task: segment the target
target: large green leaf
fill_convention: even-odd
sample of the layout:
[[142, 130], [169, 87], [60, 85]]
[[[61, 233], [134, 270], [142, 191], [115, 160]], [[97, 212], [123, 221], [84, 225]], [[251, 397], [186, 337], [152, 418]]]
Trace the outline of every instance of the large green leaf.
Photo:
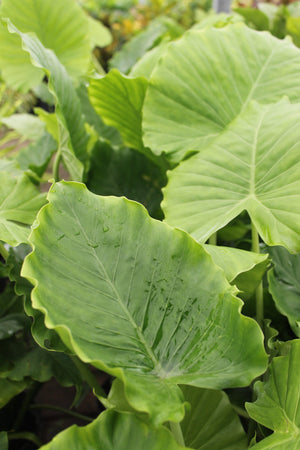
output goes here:
[[295, 450], [299, 448], [300, 442], [300, 344], [300, 340], [296, 340], [290, 342], [291, 346], [290, 351], [287, 355], [274, 358], [270, 366], [270, 379], [265, 383], [261, 382], [257, 382], [255, 386], [258, 394], [258, 400], [254, 403], [246, 403], [246, 407], [249, 414], [253, 419], [274, 431], [274, 434], [257, 444], [253, 449], [276, 449], [280, 450], [291, 449]]
[[56, 108], [57, 132], [55, 137], [58, 142], [64, 162], [72, 178], [77, 180], [81, 180], [83, 175], [83, 164], [87, 158], [87, 152], [86, 150], [88, 137], [84, 127], [84, 123], [79, 100], [71, 80], [66, 70], [52, 51], [44, 47], [40, 41], [35, 36], [21, 32], [8, 21], [8, 28], [11, 33], [15, 33], [21, 37], [24, 50], [29, 53], [34, 65], [43, 69], [49, 79], [49, 89], [55, 98]]
[[96, 80], [92, 80], [89, 89], [89, 96], [92, 104], [96, 111], [107, 125], [117, 128], [121, 135], [125, 144], [129, 147], [141, 150], [143, 149], [141, 134], [141, 123], [142, 119], [141, 112], [145, 94], [147, 87], [147, 80], [141, 77], [136, 79], [127, 77], [121, 74], [116, 69], [112, 69], [105, 77]]
[[293, 330], [298, 337], [300, 337], [300, 254], [292, 255], [285, 249], [281, 247], [275, 247], [273, 248], [268, 248], [274, 267], [268, 274], [269, 288], [277, 308], [281, 313], [287, 317]]
[[177, 383], [214, 388], [246, 385], [265, 368], [266, 359], [262, 344], [262, 335], [255, 321], [240, 315], [241, 301], [232, 295], [234, 290], [203, 248], [186, 233], [150, 218], [142, 206], [124, 198], [100, 197], [90, 193], [82, 184], [62, 182], [54, 185], [49, 194], [49, 203], [41, 212], [38, 218], [39, 225], [32, 232], [30, 241], [35, 250], [25, 259], [22, 274], [35, 285], [32, 295], [33, 307], [44, 313], [46, 326], [57, 331], [65, 344], [83, 360], [123, 380], [128, 401], [136, 410], [148, 412], [156, 424], [168, 420], [177, 421], [183, 418], [183, 398]]
[[[170, 44], [165, 54], [161, 57], [153, 71], [145, 99], [143, 113], [144, 144], [157, 153], [167, 152], [172, 160], [179, 161], [188, 151], [200, 151], [207, 147], [247, 105], [253, 99], [263, 103], [277, 102], [283, 95], [288, 95], [292, 102], [300, 100], [300, 87], [297, 75], [300, 69], [300, 51], [289, 41], [279, 41], [268, 33], [254, 31], [242, 24], [235, 24], [219, 29], [210, 27], [205, 29], [187, 32], [182, 39]], [[290, 64], [284, 64], [288, 60]]]
[[[3, 0], [1, 6], [1, 16], [8, 19], [23, 33], [34, 32], [45, 48], [53, 50], [60, 61], [66, 68], [70, 76], [79, 76], [86, 72], [89, 66], [91, 39], [88, 18], [74, 0], [67, 0], [54, 2], [50, 0]], [[26, 89], [36, 86], [43, 76], [43, 72], [31, 65], [28, 57], [21, 47], [20, 37], [11, 36], [5, 29], [1, 29], [0, 37], [1, 47], [0, 65], [4, 77], [10, 85], [17, 89], [22, 88]]]
[[81, 450], [85, 449], [94, 450], [128, 450], [133, 448], [147, 450], [178, 450], [186, 448], [178, 445], [170, 432], [166, 428], [161, 426], [157, 428], [150, 427], [145, 423], [130, 413], [125, 413], [121, 414], [111, 410], [102, 413], [95, 421], [84, 427], [73, 426], [57, 435], [50, 443], [41, 447], [41, 450], [63, 450], [67, 448], [72, 448], [72, 450]]
[[40, 193], [36, 187], [32, 183], [27, 175], [15, 176], [13, 174], [0, 170], [0, 240], [4, 241], [13, 246], [26, 242], [30, 231], [30, 226], [33, 222], [38, 211], [45, 202], [45, 195]]
[[209, 450], [242, 450], [247, 448], [247, 438], [243, 428], [237, 415], [234, 411], [226, 394], [222, 391], [202, 389], [189, 386], [181, 386], [186, 401], [190, 402], [191, 408], [187, 412], [181, 426], [186, 445], [194, 449]]
[[268, 245], [282, 245], [294, 252], [300, 251], [300, 187], [299, 170], [300, 164], [299, 155], [300, 143], [297, 130], [300, 118], [300, 104], [291, 104], [287, 100], [271, 105], [260, 105], [253, 101], [241, 115], [205, 150], [183, 162], [169, 174], [169, 182], [164, 192], [165, 199], [162, 205], [168, 224], [181, 227], [189, 232], [198, 240], [203, 242], [213, 233], [224, 226], [243, 211], [247, 210], [261, 237]]

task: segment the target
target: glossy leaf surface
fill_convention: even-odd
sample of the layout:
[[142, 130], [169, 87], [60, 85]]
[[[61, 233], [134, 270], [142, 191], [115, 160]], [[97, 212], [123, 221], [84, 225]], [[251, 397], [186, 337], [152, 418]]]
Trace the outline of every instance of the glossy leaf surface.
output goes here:
[[297, 130], [300, 118], [300, 104], [291, 104], [285, 100], [272, 105], [258, 105], [255, 101], [205, 150], [183, 162], [169, 174], [169, 182], [164, 191], [164, 201], [162, 205], [167, 221], [170, 225], [182, 227], [201, 242], [205, 242], [209, 236], [246, 210], [263, 240], [270, 245], [283, 245], [293, 252], [300, 251], [300, 185], [299, 174], [300, 160], [299, 156], [300, 142]]
[[[271, 103], [277, 101], [286, 94], [292, 102], [300, 100], [300, 87], [297, 75], [300, 69], [300, 52], [290, 41], [279, 41], [268, 33], [254, 31], [241, 24], [235, 24], [219, 29], [209, 27], [202, 30], [189, 31], [178, 41], [170, 44], [167, 51], [159, 60], [152, 74], [143, 109], [144, 145], [150, 148], [157, 153], [166, 152], [173, 161], [180, 161], [188, 151], [199, 151], [205, 149], [248, 104], [252, 99], [262, 103]], [[284, 63], [289, 59], [289, 64]]]
[[103, 412], [92, 424], [83, 427], [73, 426], [57, 435], [50, 443], [41, 447], [41, 450], [63, 450], [67, 448], [71, 448], [75, 450], [81, 450], [85, 449], [94, 450], [128, 450], [132, 448], [147, 450], [178, 450], [186, 448], [178, 445], [173, 436], [165, 427], [154, 428], [150, 427], [133, 415], [128, 413], [120, 414], [111, 410]]
[[234, 411], [226, 394], [222, 391], [202, 389], [189, 386], [181, 386], [186, 401], [190, 403], [191, 409], [187, 411], [184, 420], [180, 423], [186, 445], [194, 449], [209, 450], [242, 450], [247, 448], [247, 438], [244, 430], [237, 415]]
[[274, 434], [263, 440], [252, 448], [259, 449], [291, 449], [295, 450], [299, 448], [300, 436], [300, 340], [290, 341], [291, 346], [290, 351], [287, 355], [273, 358], [270, 368], [270, 379], [265, 383], [257, 382], [255, 386], [258, 396], [258, 400], [254, 403], [247, 403], [246, 407], [249, 414], [253, 419], [274, 431]]
[[29, 178], [26, 174], [19, 176], [15, 176], [10, 173], [0, 170], [0, 240], [14, 246], [27, 241], [28, 236], [30, 232], [30, 226], [33, 222], [38, 211], [45, 202], [45, 196], [39, 192], [36, 186], [32, 184]]
[[[30, 240], [35, 250], [25, 261], [22, 274], [36, 286], [32, 294], [33, 307], [44, 313], [46, 326], [57, 331], [66, 345], [82, 359], [122, 379], [125, 385], [126, 394], [131, 405], [138, 410], [148, 412], [157, 423], [167, 420], [179, 421], [183, 416], [183, 399], [177, 383], [216, 388], [246, 385], [265, 368], [266, 361], [260, 330], [254, 321], [240, 315], [241, 302], [233, 296], [233, 288], [229, 285], [220, 269], [215, 266], [203, 248], [185, 233], [150, 218], [142, 206], [123, 198], [100, 197], [90, 193], [82, 184], [61, 182], [53, 186], [49, 195], [49, 203], [38, 217], [39, 226], [32, 232]], [[64, 301], [70, 299], [72, 307]]]
[[269, 247], [267, 251], [270, 253], [274, 267], [268, 274], [269, 288], [277, 308], [280, 312], [288, 318], [291, 326], [296, 335], [300, 338], [300, 254], [292, 255], [285, 249], [281, 247]]

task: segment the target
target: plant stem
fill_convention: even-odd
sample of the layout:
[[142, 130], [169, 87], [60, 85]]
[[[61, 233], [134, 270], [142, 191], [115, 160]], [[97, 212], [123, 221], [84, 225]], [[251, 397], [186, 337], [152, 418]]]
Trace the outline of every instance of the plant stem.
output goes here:
[[87, 422], [92, 422], [94, 419], [76, 412], [60, 407], [54, 405], [46, 404], [35, 404], [30, 406], [30, 409], [47, 409], [56, 411], [61, 412], [67, 415], [83, 420]]
[[9, 254], [5, 247], [4, 246], [0, 240], [0, 254], [3, 258], [5, 262], [7, 261]]
[[11, 440], [22, 439], [31, 441], [36, 444], [39, 449], [42, 445], [42, 443], [41, 441], [34, 433], [28, 432], [8, 432], [7, 434], [9, 442]]
[[12, 427], [16, 431], [22, 424], [25, 415], [29, 407], [30, 403], [32, 399], [36, 393], [39, 387], [39, 383], [35, 383], [28, 387], [28, 388], [26, 392], [25, 391], [25, 396], [19, 409]]
[[232, 407], [238, 415], [245, 418], [249, 420], [250, 418], [250, 417], [245, 409], [236, 405], [232, 404], [231, 405]]
[[94, 390], [96, 394], [106, 398], [106, 394], [98, 382], [96, 378], [83, 362], [77, 357], [75, 356], [71, 356], [71, 358], [73, 362], [76, 366], [80, 373], [82, 377], [92, 389], [93, 390]]
[[[261, 281], [256, 290], [256, 317], [257, 321], [261, 328], [263, 328], [264, 312], [263, 286], [263, 282]], [[260, 253], [259, 244], [259, 236], [255, 226], [252, 221], [251, 227], [252, 225], [252, 251], [258, 253]]]
[[171, 431], [173, 434], [178, 444], [184, 447], [185, 447], [185, 443], [182, 432], [181, 427], [179, 423], [172, 422], [170, 421], [169, 423]]
[[217, 245], [217, 232], [213, 233], [209, 238], [208, 243], [211, 245]]
[[59, 168], [61, 160], [61, 153], [62, 152], [58, 151], [55, 157], [54, 163], [53, 166], [53, 176], [55, 180], [55, 182], [58, 182], [60, 180], [59, 175]]

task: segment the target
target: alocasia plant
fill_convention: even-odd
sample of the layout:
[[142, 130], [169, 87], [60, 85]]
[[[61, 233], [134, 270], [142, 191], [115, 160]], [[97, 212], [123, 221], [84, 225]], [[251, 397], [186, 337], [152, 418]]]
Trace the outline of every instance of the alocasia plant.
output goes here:
[[[299, 211], [299, 140], [297, 130], [300, 116], [299, 51], [293, 44], [250, 29], [239, 23], [217, 29], [210, 26], [196, 28], [170, 44], [164, 42], [142, 58], [132, 71], [143, 75], [136, 78], [113, 70], [108, 74], [81, 82], [77, 76], [86, 72], [95, 30], [87, 32], [89, 20], [72, 0], [67, 2], [76, 20], [56, 35], [49, 19], [44, 37], [31, 18], [39, 14], [41, 24], [46, 11], [52, 19], [68, 20], [46, 1], [40, 11], [31, 3], [22, 23], [18, 0], [2, 1], [3, 35], [12, 37], [33, 75], [29, 82], [38, 83], [42, 73], [47, 75], [48, 87], [54, 99], [54, 112], [38, 109], [38, 128], [26, 130], [35, 143], [8, 160], [0, 160], [0, 280], [4, 287], [0, 292], [0, 407], [4, 407], [16, 395], [37, 381], [41, 383], [55, 376], [63, 386], [75, 385], [79, 393], [85, 380], [106, 409], [86, 428], [70, 427], [41, 448], [116, 449], [244, 449], [255, 443], [254, 448], [299, 448], [299, 342], [298, 338], [299, 306], [298, 254], [300, 246]], [[52, 171], [54, 180], [47, 197], [37, 188], [53, 152], [57, 153]], [[114, 377], [108, 395], [102, 390], [89, 365]], [[74, 52], [65, 53], [75, 21], [82, 21], [82, 42], [74, 41]], [[282, 336], [263, 319], [269, 315], [289, 325]], [[274, 297], [274, 305], [267, 295], [265, 309], [262, 277], [272, 263], [273, 267], [264, 286]], [[14, 432], [3, 427], [0, 444], [7, 449], [7, 438], [14, 439]], [[255, 385], [258, 399], [250, 404], [252, 381], [266, 372]], [[259, 236], [271, 247], [269, 253], [259, 254]], [[61, 163], [67, 168], [69, 181], [59, 181]], [[238, 218], [242, 232], [237, 243], [233, 220]], [[11, 79], [21, 87], [28, 86], [28, 71], [23, 79]], [[16, 129], [24, 119], [13, 117], [6, 122]], [[48, 140], [43, 152], [36, 157], [41, 140]], [[159, 205], [163, 194], [164, 223]], [[43, 444], [31, 436], [38, 447]], [[217, 240], [222, 246], [210, 245]]]

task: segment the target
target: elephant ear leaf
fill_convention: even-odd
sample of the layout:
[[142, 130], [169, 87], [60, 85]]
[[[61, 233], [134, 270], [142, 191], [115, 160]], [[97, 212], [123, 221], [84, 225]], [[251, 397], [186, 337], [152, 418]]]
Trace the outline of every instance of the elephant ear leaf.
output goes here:
[[251, 418], [275, 432], [252, 448], [256, 449], [294, 449], [299, 448], [300, 438], [300, 340], [295, 340], [290, 342], [290, 352], [286, 355], [277, 357], [272, 360], [269, 371], [270, 371], [268, 382], [258, 382], [254, 385], [258, 395], [258, 398], [255, 403], [246, 403], [246, 408]]
[[147, 412], [154, 423], [159, 424], [167, 420], [180, 421], [184, 414], [184, 400], [178, 384], [186, 384], [219, 389], [231, 386], [244, 386], [265, 370], [266, 364], [262, 333], [255, 321], [240, 314], [242, 302], [233, 295], [235, 291], [201, 245], [184, 232], [174, 229], [163, 223], [150, 218], [143, 206], [123, 198], [98, 196], [88, 191], [83, 184], [72, 182], [60, 182], [53, 186], [48, 196], [49, 202], [40, 212], [37, 225], [32, 232], [30, 240], [34, 250], [24, 261], [22, 274], [35, 285], [32, 294], [32, 307], [43, 312], [46, 326], [57, 331], [63, 342], [83, 360], [119, 378], [124, 384], [125, 393], [131, 406], [139, 411]]
[[285, 99], [275, 104], [262, 105], [252, 102], [207, 149], [182, 162], [169, 176], [169, 182], [164, 190], [164, 200], [162, 206], [167, 221], [170, 225], [182, 227], [201, 242], [205, 242], [210, 235], [227, 224], [244, 210], [248, 212], [260, 235], [268, 245], [283, 245], [292, 252], [300, 252], [300, 185], [299, 172], [300, 162], [299, 155], [300, 143], [298, 133], [300, 114], [300, 104], [291, 104]]
[[179, 445], [169, 430], [162, 426], [155, 428], [150, 426], [132, 414], [128, 413], [119, 413], [112, 410], [107, 410], [90, 424], [84, 427], [73, 426], [55, 436], [51, 442], [41, 447], [41, 450], [55, 450], [64, 448], [97, 450], [101, 449], [110, 450], [126, 450], [131, 449], [134, 441], [134, 447], [138, 449], [149, 450], [180, 450], [189, 449]]
[[[159, 60], [150, 78], [150, 84], [146, 94], [143, 113], [144, 145], [159, 154], [165, 152], [172, 161], [178, 162], [190, 151], [200, 151], [206, 148], [247, 106], [252, 99], [264, 104], [276, 102], [286, 94], [292, 102], [298, 102], [300, 98], [300, 87], [297, 75], [300, 69], [300, 51], [289, 41], [280, 41], [268, 33], [259, 33], [239, 23], [221, 28], [207, 27], [201, 30], [191, 30], [184, 34], [183, 38], [169, 45], [167, 50]], [[284, 63], [288, 60], [289, 64]]]

